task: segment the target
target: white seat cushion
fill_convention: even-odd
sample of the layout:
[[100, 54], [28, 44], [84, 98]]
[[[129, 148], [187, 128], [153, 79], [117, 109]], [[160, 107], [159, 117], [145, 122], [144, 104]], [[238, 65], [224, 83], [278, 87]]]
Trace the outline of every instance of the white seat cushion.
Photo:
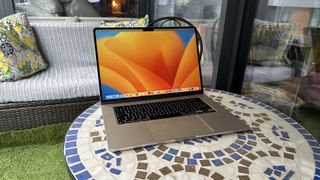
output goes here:
[[51, 100], [72, 98], [81, 97], [95, 96], [99, 95], [99, 85], [98, 80], [97, 71], [95, 66], [80, 67], [50, 68], [50, 66], [47, 70], [34, 75], [29, 78], [24, 79], [14, 82], [4, 82], [0, 83], [0, 103], [7, 102], [36, 101], [43, 100]]
[[37, 40], [37, 44], [45, 60], [49, 65], [47, 69], [28, 78], [13, 82], [0, 82], [0, 103], [7, 102], [36, 101], [41, 100], [51, 100], [71, 98], [94, 96], [99, 95], [98, 74], [97, 76], [96, 60], [94, 47], [93, 28], [98, 26], [100, 22], [39, 22], [35, 23], [31, 23]]

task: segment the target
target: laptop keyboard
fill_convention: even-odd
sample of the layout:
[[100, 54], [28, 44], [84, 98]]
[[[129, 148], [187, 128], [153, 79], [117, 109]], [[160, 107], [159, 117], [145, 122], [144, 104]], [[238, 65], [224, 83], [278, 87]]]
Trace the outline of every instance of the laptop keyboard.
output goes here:
[[189, 98], [187, 99], [172, 100], [166, 101], [156, 102], [140, 104], [124, 106], [120, 106], [114, 107], [114, 109], [118, 122], [118, 124], [122, 124], [138, 122], [145, 121], [160, 119], [174, 117], [191, 115], [212, 112], [216, 111], [208, 105], [199, 98]]

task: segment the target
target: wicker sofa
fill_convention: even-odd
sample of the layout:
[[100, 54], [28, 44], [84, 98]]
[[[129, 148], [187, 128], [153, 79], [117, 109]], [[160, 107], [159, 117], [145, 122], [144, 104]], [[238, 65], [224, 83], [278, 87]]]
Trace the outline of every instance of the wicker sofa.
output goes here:
[[49, 65], [47, 69], [28, 78], [13, 82], [4, 82], [0, 83], [0, 131], [16, 130], [30, 128], [42, 125], [71, 121], [89, 106], [95, 103], [99, 100], [98, 95], [99, 93], [93, 37], [93, 28], [99, 25], [99, 22], [93, 21], [87, 22], [35, 22], [31, 23], [37, 40], [37, 44], [44, 58]]

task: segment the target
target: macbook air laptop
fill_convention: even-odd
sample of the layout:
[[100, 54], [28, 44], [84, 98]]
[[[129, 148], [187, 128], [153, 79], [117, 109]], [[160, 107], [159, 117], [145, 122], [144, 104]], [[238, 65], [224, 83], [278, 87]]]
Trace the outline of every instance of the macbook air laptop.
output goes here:
[[203, 93], [200, 65], [197, 44], [197, 39], [195, 28], [190, 27], [160, 28], [96, 28], [94, 31], [96, 54], [97, 59], [100, 88], [101, 106], [106, 132], [108, 147], [111, 151], [121, 150], [161, 143], [212, 135], [222, 134], [248, 130], [250, 129], [246, 123], [230, 113]]

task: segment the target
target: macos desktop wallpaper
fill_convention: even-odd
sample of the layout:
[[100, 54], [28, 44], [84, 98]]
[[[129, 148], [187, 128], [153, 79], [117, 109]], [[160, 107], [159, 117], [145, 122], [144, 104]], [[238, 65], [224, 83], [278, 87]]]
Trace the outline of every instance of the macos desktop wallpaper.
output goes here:
[[99, 61], [99, 66], [102, 96], [103, 100], [156, 94], [172, 92], [179, 92], [185, 90], [199, 90], [201, 86], [197, 48], [195, 33], [193, 29], [177, 29], [148, 31], [136, 30], [132, 30], [129, 32], [124, 31], [120, 32], [116, 30], [104, 30], [102, 29], [95, 32], [96, 39], [97, 53]]

